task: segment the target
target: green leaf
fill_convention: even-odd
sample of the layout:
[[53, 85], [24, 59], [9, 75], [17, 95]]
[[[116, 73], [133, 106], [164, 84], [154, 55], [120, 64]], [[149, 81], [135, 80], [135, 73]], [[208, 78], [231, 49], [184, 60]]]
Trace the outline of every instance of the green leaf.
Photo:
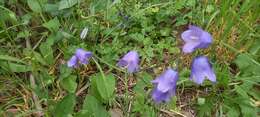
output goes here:
[[259, 55], [260, 48], [259, 44], [260, 46], [260, 40], [259, 39], [254, 41], [256, 42], [254, 43], [253, 43], [250, 49], [250, 53], [254, 55], [258, 55], [257, 54]]
[[[1, 24], [4, 23], [6, 21], [7, 21], [13, 24], [14, 25], [18, 23], [17, 21], [16, 14], [7, 8], [3, 7], [2, 7], [0, 11], [1, 16], [0, 21], [1, 21], [0, 24], [1, 29], [2, 27], [6, 27], [6, 25]], [[2, 10], [2, 8], [5, 9], [7, 10]], [[2, 33], [2, 30], [1, 31]]]
[[250, 99], [249, 98], [246, 91], [241, 87], [237, 85], [235, 87], [236, 92], [242, 96], [244, 98]]
[[88, 95], [87, 95], [84, 101], [83, 108], [80, 112], [76, 114], [76, 117], [109, 117], [109, 114], [102, 105], [94, 96]]
[[197, 101], [198, 101], [198, 105], [202, 105], [205, 104], [205, 98], [198, 98]]
[[6, 0], [0, 0], [0, 5], [4, 5], [5, 1]]
[[40, 1], [42, 0], [27, 0], [27, 3], [31, 10], [37, 13], [43, 12], [42, 11], [42, 6], [40, 5], [42, 5]]
[[66, 78], [66, 77], [70, 76], [71, 72], [72, 74], [72, 69], [67, 67], [64, 63], [62, 66], [61, 64], [60, 70], [60, 74], [59, 78], [62, 79]]
[[240, 104], [239, 102], [239, 106], [240, 106], [243, 117], [256, 117], [257, 115], [257, 113], [256, 108], [251, 105], [249, 100], [241, 100]]
[[227, 111], [227, 116], [230, 117], [238, 117], [239, 116], [239, 112], [240, 111], [236, 110], [236, 108], [230, 108], [228, 112]]
[[77, 85], [76, 81], [77, 77], [78, 76], [73, 75], [69, 75], [71, 76], [65, 78], [61, 80], [61, 86], [70, 93], [74, 93], [76, 91]]
[[17, 38], [26, 38], [30, 36], [31, 35], [29, 31], [27, 30], [23, 31], [22, 31], [17, 34]]
[[260, 70], [260, 63], [258, 62], [250, 56], [247, 54], [240, 54], [240, 56], [239, 54], [235, 60], [235, 62], [238, 66], [242, 73], [249, 74], [251, 74], [260, 75], [259, 68]]
[[[46, 42], [42, 43], [40, 46], [40, 50], [42, 55], [46, 62], [50, 65], [54, 63], [53, 51], [51, 46], [52, 46], [54, 42], [53, 39], [54, 38], [48, 38]], [[51, 43], [50, 41], [51, 39]]]
[[60, 23], [57, 17], [55, 17], [55, 18], [43, 24], [43, 26], [50, 30], [50, 31], [55, 32], [59, 30], [60, 24]]
[[[91, 89], [93, 90], [97, 90], [99, 95], [95, 94], [92, 95], [95, 95], [99, 96], [100, 95], [105, 101], [109, 100], [112, 96], [115, 89], [115, 79], [113, 75], [111, 74], [107, 75], [104, 79], [100, 73], [95, 75], [90, 79], [94, 79], [90, 82], [93, 82], [90, 84], [93, 84]], [[91, 93], [97, 93], [95, 92], [91, 91], [93, 92]], [[96, 87], [93, 87], [94, 86]]]
[[65, 9], [69, 8], [73, 6], [79, 2], [79, 0], [61, 0], [59, 3], [59, 10]]
[[48, 70], [42, 70], [41, 74], [40, 72], [40, 77], [45, 85], [47, 85], [47, 86], [53, 83], [55, 78], [54, 76], [48, 73]]
[[32, 67], [31, 66], [19, 64], [10, 62], [0, 62], [0, 66], [1, 68], [11, 72], [27, 72], [32, 70]]
[[46, 61], [45, 61], [41, 55], [42, 54], [38, 54], [40, 53], [34, 51], [33, 54], [33, 56], [34, 54], [33, 59], [37, 61], [43, 65], [47, 65]]
[[65, 97], [59, 102], [58, 103], [55, 108], [54, 111], [53, 116], [56, 117], [67, 117], [74, 112], [73, 111], [73, 110], [76, 103], [76, 98], [74, 94], [69, 94]]
[[27, 63], [18, 58], [7, 55], [0, 55], [0, 60], [3, 60], [16, 62], [25, 64]]
[[101, 74], [98, 74], [96, 77], [97, 88], [100, 94], [104, 100], [109, 100], [113, 93], [115, 89], [115, 79], [113, 75], [111, 74], [107, 75], [104, 79]]

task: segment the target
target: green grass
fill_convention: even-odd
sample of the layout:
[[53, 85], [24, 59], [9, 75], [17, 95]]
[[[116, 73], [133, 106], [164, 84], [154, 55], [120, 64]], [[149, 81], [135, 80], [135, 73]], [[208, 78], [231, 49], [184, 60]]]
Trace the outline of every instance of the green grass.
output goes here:
[[[99, 117], [108, 116], [111, 112], [128, 117], [142, 116], [146, 117], [169, 116], [237, 116], [253, 117], [259, 115], [259, 108], [260, 94], [259, 90], [260, 48], [260, 31], [259, 22], [260, 2], [256, 0], [146, 0], [139, 1], [135, 0], [89, 0], [55, 0], [51, 1], [45, 0], [0, 0], [0, 106], [0, 115], [5, 117], [14, 116], [30, 116], [34, 115], [53, 116], [90, 116]], [[153, 87], [150, 81], [164, 71], [167, 67], [178, 68], [180, 75], [176, 96], [167, 104], [155, 104], [152, 100], [150, 94]], [[215, 38], [213, 43], [207, 50], [200, 50], [185, 56], [181, 51], [182, 42], [180, 36], [189, 24], [195, 24], [208, 31]], [[190, 72], [190, 63], [193, 57], [202, 54], [208, 56], [213, 64], [217, 77], [217, 83], [213, 85], [206, 81], [201, 87], [188, 80]], [[141, 57], [141, 71], [134, 74], [128, 74], [123, 70], [117, 67], [116, 64], [120, 57], [130, 50], [137, 50]], [[83, 48], [94, 53], [94, 57], [88, 65], [75, 69], [71, 69], [66, 66], [67, 61], [77, 48]], [[80, 39], [80, 33], [86, 26], [89, 30], [86, 39]]]

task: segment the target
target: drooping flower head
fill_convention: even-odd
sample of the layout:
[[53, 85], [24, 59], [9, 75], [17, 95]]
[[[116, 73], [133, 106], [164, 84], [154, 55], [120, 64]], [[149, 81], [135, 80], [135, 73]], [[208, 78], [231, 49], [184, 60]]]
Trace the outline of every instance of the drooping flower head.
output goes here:
[[78, 64], [88, 64], [89, 60], [89, 58], [93, 57], [92, 56], [92, 53], [88, 51], [83, 50], [85, 49], [80, 48], [78, 49], [77, 49], [75, 53], [67, 63], [68, 67], [74, 67], [74, 68], [78, 66], [80, 65]]
[[167, 70], [154, 80], [152, 82], [155, 86], [154, 91], [153, 89], [152, 96], [153, 100], [157, 103], [163, 102], [167, 102], [170, 101], [171, 97], [175, 95], [176, 87], [177, 84], [176, 84], [179, 77], [177, 72], [171, 69], [169, 69]]
[[121, 58], [117, 64], [119, 67], [123, 67], [127, 68], [128, 72], [130, 73], [137, 72], [139, 69], [139, 56], [137, 52], [135, 51], [131, 51], [129, 52]]
[[191, 66], [191, 74], [190, 79], [196, 83], [198, 84], [202, 84], [203, 82], [206, 78], [213, 82], [216, 82], [216, 76], [212, 67], [210, 63], [209, 62], [208, 58], [204, 56], [201, 56], [194, 58]]
[[81, 39], [85, 39], [88, 33], [88, 29], [89, 30], [86, 26], [82, 31], [80, 35], [80, 36]]
[[212, 42], [212, 36], [207, 32], [196, 26], [190, 25], [188, 30], [184, 31], [181, 35], [181, 37], [185, 43], [182, 49], [184, 53], [190, 53], [194, 51], [199, 48], [207, 48]]

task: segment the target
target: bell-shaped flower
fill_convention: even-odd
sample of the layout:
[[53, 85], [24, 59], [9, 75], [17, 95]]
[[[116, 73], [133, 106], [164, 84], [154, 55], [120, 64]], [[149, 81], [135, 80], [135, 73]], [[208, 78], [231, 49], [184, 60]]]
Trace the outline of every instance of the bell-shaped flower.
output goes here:
[[88, 29], [89, 30], [86, 26], [82, 31], [80, 35], [80, 36], [81, 39], [85, 39], [88, 33]]
[[188, 30], [184, 31], [181, 35], [181, 37], [185, 43], [182, 49], [183, 52], [186, 53], [191, 53], [197, 49], [200, 48], [207, 48], [212, 42], [212, 36], [207, 32], [196, 26], [190, 25]]
[[154, 91], [153, 89], [152, 96], [153, 100], [157, 103], [164, 102], [169, 102], [171, 98], [171, 97], [175, 95], [176, 87], [177, 84], [176, 84], [179, 77], [178, 74], [178, 72], [171, 69], [169, 69], [167, 70], [154, 80], [152, 82], [155, 86]]
[[89, 60], [92, 56], [92, 53], [88, 51], [83, 50], [85, 49], [80, 48], [78, 49], [77, 49], [75, 53], [67, 63], [68, 67], [74, 67], [74, 68], [78, 66], [80, 65], [78, 64], [88, 64]]
[[121, 58], [117, 64], [120, 68], [121, 67], [127, 68], [128, 72], [130, 73], [137, 72], [139, 69], [139, 56], [137, 52], [135, 51], [131, 51], [129, 52]]
[[210, 81], [214, 83], [215, 81], [216, 83], [216, 76], [213, 69], [211, 64], [209, 62], [208, 58], [204, 56], [200, 56], [195, 58], [194, 57], [191, 67], [191, 74], [190, 79], [196, 83], [198, 84], [202, 84], [203, 82], [206, 78], [210, 80]]

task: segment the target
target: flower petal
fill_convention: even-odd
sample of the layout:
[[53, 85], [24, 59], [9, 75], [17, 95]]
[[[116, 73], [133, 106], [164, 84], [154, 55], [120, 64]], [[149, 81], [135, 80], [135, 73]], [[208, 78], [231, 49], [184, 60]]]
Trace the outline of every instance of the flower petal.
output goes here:
[[130, 73], [137, 72], [139, 68], [139, 56], [137, 52], [135, 51], [131, 51], [129, 52], [122, 57], [119, 61], [117, 65], [120, 67], [127, 67], [128, 72]]
[[188, 30], [184, 31], [181, 35], [181, 37], [185, 42], [189, 42], [190, 41], [190, 37], [192, 34], [192, 30]]
[[202, 84], [205, 79], [205, 75], [204, 72], [200, 72], [195, 70], [194, 72], [193, 70], [193, 74], [192, 72], [190, 79], [197, 84]]
[[166, 92], [173, 88], [174, 86], [175, 88], [178, 78], [178, 73], [171, 69], [169, 69], [162, 74], [162, 75], [157, 78], [159, 82], [158, 81], [157, 89], [162, 92]]
[[119, 67], [126, 67], [128, 64], [128, 62], [122, 59], [121, 58], [117, 64]]
[[92, 55], [92, 53], [88, 51], [82, 50], [84, 49], [78, 48], [80, 49], [77, 49], [75, 54], [76, 56], [82, 64], [87, 64], [89, 59]]
[[76, 67], [78, 62], [78, 61], [76, 56], [72, 56], [68, 62], [67, 61], [67, 66], [70, 67]]
[[213, 82], [216, 82], [216, 76], [211, 66], [211, 65], [208, 60], [207, 57], [203, 56], [199, 56], [199, 57], [194, 58], [192, 63], [191, 78], [194, 82], [198, 84], [202, 84], [205, 79], [206, 78]]
[[186, 53], [191, 53], [201, 44], [198, 42], [188, 42], [190, 43], [185, 43], [185, 44], [182, 49], [183, 52]]
[[128, 64], [127, 69], [129, 73], [137, 72], [139, 69], [138, 63], [137, 63], [133, 61], [132, 61]]
[[212, 42], [212, 37], [209, 33], [204, 31], [201, 37], [201, 41], [200, 39], [201, 43], [199, 46], [199, 48], [207, 48]]
[[154, 89], [152, 95], [153, 100], [157, 103], [159, 103], [163, 101], [168, 102], [170, 101], [170, 97], [171, 97], [170, 93], [166, 92], [166, 93], [160, 91], [156, 89]]

